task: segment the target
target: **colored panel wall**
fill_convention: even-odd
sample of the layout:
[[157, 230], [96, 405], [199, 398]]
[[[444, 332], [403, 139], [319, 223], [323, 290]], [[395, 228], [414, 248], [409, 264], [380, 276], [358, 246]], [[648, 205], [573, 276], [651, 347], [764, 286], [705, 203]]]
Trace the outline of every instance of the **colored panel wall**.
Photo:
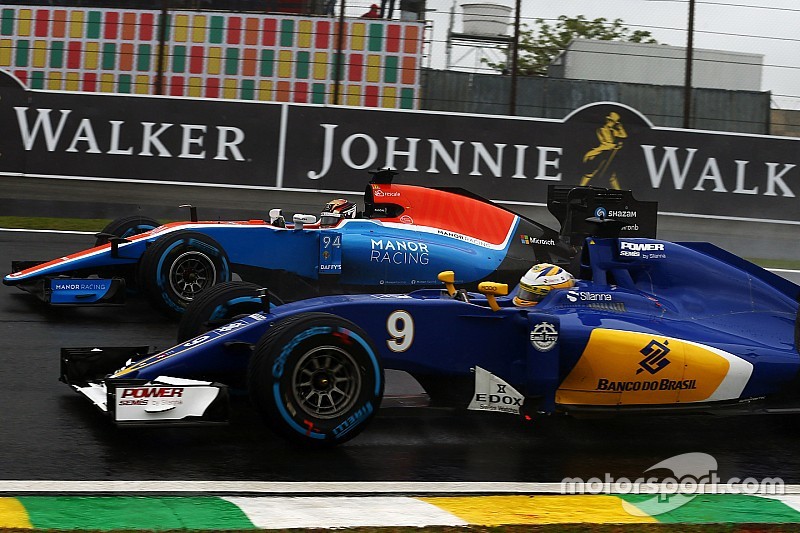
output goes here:
[[[340, 92], [346, 105], [417, 108], [423, 32], [420, 23], [391, 21], [352, 21], [343, 26], [344, 35], [339, 36], [339, 25], [327, 18], [175, 11], [167, 19], [167, 44], [159, 62], [160, 13], [151, 11], [89, 8], [63, 8], [12, 6], [0, 10], [0, 66], [17, 74], [31, 88], [154, 94], [158, 65], [164, 64], [164, 94], [216, 98], [254, 99], [322, 103], [332, 103], [337, 58], [341, 58], [342, 83]], [[334, 52], [339, 41], [345, 46], [340, 57]]]

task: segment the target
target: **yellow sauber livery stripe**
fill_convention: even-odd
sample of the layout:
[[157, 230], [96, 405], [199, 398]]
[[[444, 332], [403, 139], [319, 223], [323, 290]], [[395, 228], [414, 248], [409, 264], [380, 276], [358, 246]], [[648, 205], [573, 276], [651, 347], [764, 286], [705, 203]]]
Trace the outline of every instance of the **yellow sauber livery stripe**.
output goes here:
[[598, 328], [593, 330], [583, 355], [556, 392], [556, 403], [564, 405], [620, 405], [673, 404], [738, 399], [752, 373], [752, 364], [728, 352], [694, 342], [651, 334]]
[[606, 495], [532, 496], [514, 495], [510, 496], [460, 497], [438, 497], [418, 498], [450, 513], [471, 524], [489, 526], [498, 526], [510, 524], [540, 524], [589, 522], [594, 523], [657, 523], [656, 519], [649, 516], [633, 516], [624, 510], [621, 498]]
[[27, 529], [33, 529], [27, 512], [19, 500], [15, 498], [0, 497], [0, 528], [4, 529], [8, 528]]

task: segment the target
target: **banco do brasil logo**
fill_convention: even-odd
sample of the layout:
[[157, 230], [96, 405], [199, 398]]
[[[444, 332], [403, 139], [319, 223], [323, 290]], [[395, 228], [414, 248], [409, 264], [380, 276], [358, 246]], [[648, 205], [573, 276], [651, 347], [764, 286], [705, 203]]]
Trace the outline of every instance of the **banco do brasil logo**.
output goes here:
[[640, 352], [646, 357], [638, 363], [641, 368], [637, 369], [636, 374], [646, 371], [652, 375], [657, 373], [671, 363], [667, 358], [670, 350], [667, 346], [668, 342], [666, 339], [662, 344], [653, 338]]

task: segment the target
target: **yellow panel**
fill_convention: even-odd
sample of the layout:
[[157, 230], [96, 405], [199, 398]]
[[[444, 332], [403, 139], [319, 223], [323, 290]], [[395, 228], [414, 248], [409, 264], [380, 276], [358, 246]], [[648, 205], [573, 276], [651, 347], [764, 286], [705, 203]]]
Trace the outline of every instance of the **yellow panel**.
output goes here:
[[293, 56], [292, 51], [286, 50], [281, 50], [279, 53], [278, 76], [281, 78], [288, 78], [292, 77], [293, 65]]
[[43, 68], [46, 66], [47, 54], [47, 43], [44, 41], [39, 40], [35, 41], [34, 40], [32, 66], [38, 68]]
[[657, 520], [649, 516], [634, 516], [624, 510], [621, 498], [605, 495], [582, 495], [556, 496], [544, 495], [542, 496], [498, 496], [476, 497], [445, 497], [417, 498], [450, 513], [473, 525], [494, 526], [517, 524], [595, 523], [656, 523]]
[[263, 80], [259, 82], [258, 100], [265, 101], [273, 101], [273, 82], [269, 80]]
[[76, 91], [80, 90], [80, 75], [76, 72], [67, 72], [66, 77], [65, 90], [70, 91]]
[[221, 60], [222, 52], [220, 47], [212, 47], [208, 49], [208, 54], [206, 66], [206, 70], [207, 74], [214, 75], [219, 75], [221, 71]]
[[115, 78], [113, 74], [106, 73], [101, 75], [100, 80], [100, 92], [115, 92]]
[[187, 15], [178, 15], [175, 17], [174, 36], [174, 41], [183, 43], [187, 41], [189, 19]]
[[147, 75], [137, 75], [135, 79], [135, 87], [134, 92], [137, 94], [150, 94], [150, 77]]
[[62, 74], [59, 72], [50, 72], [47, 81], [47, 90], [62, 90]]
[[371, 54], [367, 56], [367, 74], [366, 78], [368, 82], [377, 83], [381, 81], [381, 57], [375, 54]]
[[18, 499], [4, 497], [0, 499], [0, 528], [5, 529], [34, 529], [29, 519], [28, 514], [24, 507]]
[[76, 10], [70, 13], [69, 32], [70, 38], [83, 38], [84, 20], [84, 12]]
[[233, 79], [225, 79], [223, 82], [223, 98], [228, 99], [234, 99], [238, 98], [237, 84], [237, 80]]
[[301, 20], [298, 25], [298, 38], [297, 42], [298, 47], [305, 48], [309, 48], [311, 45], [313, 33], [313, 25], [311, 21], [305, 20]]
[[201, 15], [193, 16], [192, 42], [197, 43], [204, 43], [206, 38], [207, 17]]
[[32, 19], [32, 11], [28, 9], [22, 9], [18, 11], [17, 35], [21, 37], [29, 36], [31, 35]]
[[202, 97], [203, 83], [202, 79], [197, 77], [190, 77], [188, 81], [188, 96], [195, 97]]
[[556, 402], [560, 404], [619, 405], [654, 404], [667, 404], [702, 401], [708, 399], [717, 389], [727, 375], [731, 365], [727, 359], [701, 346], [662, 336], [597, 328], [592, 331], [588, 343], [580, 359], [556, 392]]
[[2, 39], [0, 42], [0, 66], [11, 66], [12, 53], [13, 47], [13, 42], [9, 39]]
[[385, 87], [383, 93], [383, 101], [380, 107], [387, 108], [396, 108], [397, 106], [396, 97], [397, 99], [397, 89], [394, 87]]
[[352, 23], [350, 26], [351, 33], [350, 50], [364, 50], [364, 46], [365, 38], [364, 40], [366, 25], [363, 23]]
[[95, 42], [91, 42], [86, 44], [86, 49], [84, 53], [84, 70], [94, 70], [98, 68], [98, 54], [99, 44]]
[[315, 52], [313, 56], [313, 62], [312, 75], [314, 79], [319, 80], [327, 80], [328, 63], [328, 59], [329, 55], [325, 52]]
[[361, 98], [361, 86], [357, 85], [349, 85], [346, 89], [346, 105], [354, 106], [358, 106], [362, 105]]

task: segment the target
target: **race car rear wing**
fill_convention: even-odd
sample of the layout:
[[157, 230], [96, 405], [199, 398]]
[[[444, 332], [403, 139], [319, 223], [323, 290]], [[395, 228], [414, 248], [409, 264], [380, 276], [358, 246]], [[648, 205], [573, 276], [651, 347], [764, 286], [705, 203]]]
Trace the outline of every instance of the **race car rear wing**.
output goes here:
[[563, 240], [568, 244], [580, 246], [586, 237], [610, 238], [615, 237], [633, 237], [656, 238], [658, 202], [636, 200], [631, 191], [625, 191], [593, 187], [576, 187], [552, 185], [548, 187], [547, 205], [550, 212], [554, 215], [561, 225], [560, 234]]

